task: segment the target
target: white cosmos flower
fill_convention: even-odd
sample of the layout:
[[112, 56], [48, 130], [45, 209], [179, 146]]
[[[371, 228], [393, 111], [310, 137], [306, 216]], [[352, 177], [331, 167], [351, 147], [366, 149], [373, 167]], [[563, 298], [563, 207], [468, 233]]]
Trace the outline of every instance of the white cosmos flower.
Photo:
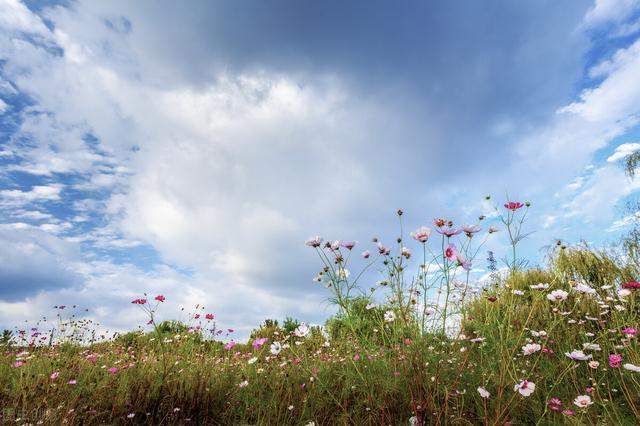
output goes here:
[[562, 301], [566, 300], [568, 296], [568, 292], [567, 292], [563, 290], [555, 290], [553, 291], [547, 295], [547, 298], [551, 301]]
[[531, 290], [532, 289], [546, 289], [550, 286], [549, 285], [548, 283], [538, 283], [540, 284], [530, 285]]
[[270, 351], [273, 355], [277, 355], [281, 352], [282, 348], [282, 347], [281, 343], [276, 341], [277, 342], [273, 342], [270, 347]]
[[395, 321], [396, 317], [396, 315], [394, 311], [390, 310], [384, 313], [384, 321], [388, 322], [392, 322]]
[[632, 292], [628, 289], [619, 289], [617, 293], [619, 298], [624, 299], [622, 298], [628, 297], [631, 293]]
[[514, 385], [514, 390], [519, 392], [522, 396], [528, 397], [529, 396], [534, 392], [535, 388], [535, 383], [527, 381], [528, 380], [523, 380], [518, 384]]
[[512, 290], [512, 294], [519, 296], [524, 295], [524, 291], [520, 290]]
[[578, 283], [574, 289], [575, 291], [586, 294], [595, 294], [596, 290], [584, 283]]
[[524, 356], [530, 355], [541, 350], [541, 345], [537, 344], [529, 344], [522, 346], [522, 351]]
[[640, 366], [637, 366], [629, 363], [625, 363], [624, 365], [623, 363], [623, 368], [635, 372], [640, 372]]
[[593, 404], [592, 400], [591, 400], [590, 396], [586, 395], [580, 395], [575, 398], [574, 403], [577, 406], [581, 408], [587, 408], [588, 406]]
[[294, 330], [294, 335], [298, 337], [303, 337], [303, 338], [308, 336], [310, 332], [309, 327], [303, 324], [299, 326]]
[[595, 369], [597, 369], [599, 367], [600, 363], [597, 361], [590, 361], [588, 364], [590, 368]]
[[600, 345], [595, 343], [584, 343], [583, 346], [584, 350], [600, 351], [601, 349]]
[[489, 398], [490, 396], [490, 392], [489, 392], [483, 387], [478, 387], [477, 390], [481, 397], [484, 398]]
[[587, 360], [592, 358], [592, 355], [586, 355], [583, 351], [579, 350], [573, 350], [575, 351], [565, 353], [566, 356], [574, 360], [583, 361]]
[[258, 359], [257, 357], [254, 357], [250, 359], [246, 362], [249, 364], [251, 364], [255, 363]]

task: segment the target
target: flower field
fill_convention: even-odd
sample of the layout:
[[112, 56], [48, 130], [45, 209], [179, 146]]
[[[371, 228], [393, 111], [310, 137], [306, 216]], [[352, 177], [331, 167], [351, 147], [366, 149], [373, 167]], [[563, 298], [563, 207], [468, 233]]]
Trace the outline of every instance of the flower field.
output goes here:
[[[634, 425], [640, 423], [640, 289], [638, 264], [632, 254], [557, 244], [551, 250], [544, 267], [531, 267], [518, 256], [518, 248], [527, 235], [524, 231], [530, 204], [508, 201], [495, 207], [500, 226], [469, 225], [461, 226], [444, 217], [405, 235], [402, 224], [403, 212], [398, 211], [400, 233], [392, 245], [375, 239], [365, 244], [312, 237], [305, 244], [320, 258], [314, 285], [324, 286], [337, 312], [322, 326], [311, 326], [289, 318], [283, 322], [268, 320], [252, 331], [249, 341], [234, 341], [234, 330], [217, 328], [215, 313], [197, 308], [188, 323], [163, 320], [162, 306], [171, 295], [148, 294], [131, 301], [148, 315], [147, 329], [113, 336], [96, 336], [91, 321], [73, 314], [73, 307], [55, 306], [57, 322], [5, 333], [0, 344], [3, 355], [0, 365], [0, 424], [39, 424], [358, 425]], [[482, 249], [488, 238], [505, 238], [510, 246], [502, 262]], [[474, 276], [473, 265], [487, 265], [490, 272], [481, 280]]]

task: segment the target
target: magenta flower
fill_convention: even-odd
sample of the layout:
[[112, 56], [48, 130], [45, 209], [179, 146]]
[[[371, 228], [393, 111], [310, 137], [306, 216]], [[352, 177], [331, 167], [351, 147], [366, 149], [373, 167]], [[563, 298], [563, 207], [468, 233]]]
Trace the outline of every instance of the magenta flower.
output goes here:
[[611, 354], [609, 357], [609, 365], [613, 368], [619, 368], [622, 362], [622, 356], [618, 354]]
[[524, 206], [524, 204], [520, 202], [509, 202], [504, 204], [504, 207], [510, 210], [514, 211]]
[[14, 363], [14, 367], [20, 367], [25, 364], [24, 363], [23, 361], [17, 361]]
[[445, 249], [444, 254], [446, 258], [450, 261], [458, 260], [457, 259], [457, 252], [456, 248], [454, 244], [449, 244]]
[[67, 382], [70, 385], [76, 385], [77, 383], [78, 382], [74, 379], [72, 379]]
[[130, 303], [134, 304], [143, 305], [147, 303], [147, 299], [143, 299], [144, 298], [140, 299], [135, 299]]
[[622, 333], [626, 335], [628, 337], [632, 337], [636, 335], [637, 333], [637, 329], [632, 327], [627, 327], [622, 330]]
[[432, 231], [431, 229], [423, 226], [417, 230], [413, 232], [410, 233], [410, 236], [416, 240], [422, 243], [425, 243], [429, 238]]
[[59, 376], [59, 372], [53, 372], [52, 374], [51, 372], [50, 379], [52, 380], [56, 380]]
[[208, 320], [213, 320], [214, 318], [214, 314], [209, 313], [207, 314], [206, 314], [205, 318]]
[[109, 373], [112, 374], [112, 375], [117, 373], [118, 369], [115, 367], [113, 367], [108, 369]]
[[622, 286], [622, 288], [627, 289], [640, 289], [640, 282], [627, 282], [629, 283], [624, 283]]
[[236, 342], [232, 340], [228, 342], [224, 347], [225, 350], [229, 350], [233, 348], [236, 344]]
[[268, 340], [268, 338], [264, 337], [262, 338], [258, 338], [253, 341], [252, 345], [254, 349], [260, 349]]
[[365, 251], [361, 254], [361, 256], [363, 259], [367, 259], [369, 258], [371, 253], [367, 250]]
[[548, 408], [552, 411], [559, 412], [560, 412], [562, 408], [562, 401], [558, 398], [555, 397], [550, 399], [547, 403]]

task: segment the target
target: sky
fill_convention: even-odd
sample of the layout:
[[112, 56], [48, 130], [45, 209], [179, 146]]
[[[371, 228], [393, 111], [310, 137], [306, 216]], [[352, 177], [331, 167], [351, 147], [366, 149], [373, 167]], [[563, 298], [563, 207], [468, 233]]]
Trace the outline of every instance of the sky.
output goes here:
[[[241, 336], [267, 318], [291, 317], [317, 324], [333, 313], [326, 289], [312, 281], [321, 263], [303, 243], [310, 235], [360, 242], [356, 250], [372, 249], [371, 237], [391, 242], [398, 236], [397, 208], [403, 209], [404, 230], [430, 224], [434, 217], [448, 217], [459, 223], [474, 223], [481, 214], [489, 215], [482, 228], [496, 222], [484, 197], [490, 193], [497, 204], [507, 198], [532, 202], [523, 252], [532, 265], [543, 264], [549, 246], [559, 238], [571, 245], [584, 241], [599, 247], [615, 243], [634, 222], [625, 205], [636, 196], [640, 183], [624, 176], [623, 158], [640, 147], [640, 0], [543, 1], [318, 2], [293, 0], [255, 1], [36, 1], [0, 0], [0, 328], [22, 327], [54, 314], [53, 305], [74, 305], [105, 330], [130, 330], [146, 322], [143, 312], [129, 302], [145, 293], [166, 295], [160, 318], [184, 318], [197, 304], [216, 314], [220, 327], [234, 327]], [[508, 252], [505, 236], [499, 232], [485, 246], [500, 257]], [[478, 276], [487, 270], [482, 254], [473, 265]]]

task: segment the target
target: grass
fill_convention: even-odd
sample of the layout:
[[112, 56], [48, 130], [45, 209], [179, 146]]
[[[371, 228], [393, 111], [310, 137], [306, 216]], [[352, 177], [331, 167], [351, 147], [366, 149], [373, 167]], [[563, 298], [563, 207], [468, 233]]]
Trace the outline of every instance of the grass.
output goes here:
[[[392, 298], [374, 307], [369, 293], [357, 292], [357, 283], [347, 281], [340, 271], [348, 260], [327, 257], [321, 280], [329, 285], [340, 311], [322, 327], [306, 327], [289, 318], [281, 325], [270, 319], [253, 332], [250, 341], [230, 347], [203, 332], [213, 323], [206, 320], [201, 330], [176, 322], [154, 322], [162, 301], [141, 304], [152, 320], [152, 332], [133, 332], [102, 342], [78, 344], [77, 336], [91, 336], [90, 323], [80, 319], [60, 323], [66, 334], [45, 338], [37, 333], [3, 338], [3, 358], [0, 362], [0, 402], [4, 422], [40, 424], [121, 424], [294, 425], [558, 425], [634, 425], [640, 423], [640, 367], [639, 337], [635, 332], [639, 325], [640, 288], [621, 289], [638, 278], [638, 264], [613, 254], [584, 247], [556, 246], [544, 268], [519, 268], [514, 244], [509, 271], [494, 273], [490, 281], [475, 293], [455, 279], [455, 273], [466, 273], [437, 252], [433, 257], [441, 266], [436, 275], [420, 274], [412, 281], [404, 277], [410, 255], [380, 255], [389, 276], [379, 285]], [[430, 306], [414, 285], [422, 282], [441, 302]], [[566, 300], [550, 300], [548, 296], [554, 290], [566, 291]], [[442, 312], [444, 288], [450, 288], [448, 313]], [[524, 380], [536, 384], [528, 396], [520, 392]], [[574, 360], [565, 354], [581, 349], [586, 360]], [[581, 408], [573, 401], [587, 395], [591, 403]], [[278, 354], [271, 353], [274, 341], [284, 346]], [[612, 355], [621, 355], [622, 362], [610, 362]], [[534, 350], [525, 355], [525, 344]], [[337, 257], [335, 247], [326, 251]]]

